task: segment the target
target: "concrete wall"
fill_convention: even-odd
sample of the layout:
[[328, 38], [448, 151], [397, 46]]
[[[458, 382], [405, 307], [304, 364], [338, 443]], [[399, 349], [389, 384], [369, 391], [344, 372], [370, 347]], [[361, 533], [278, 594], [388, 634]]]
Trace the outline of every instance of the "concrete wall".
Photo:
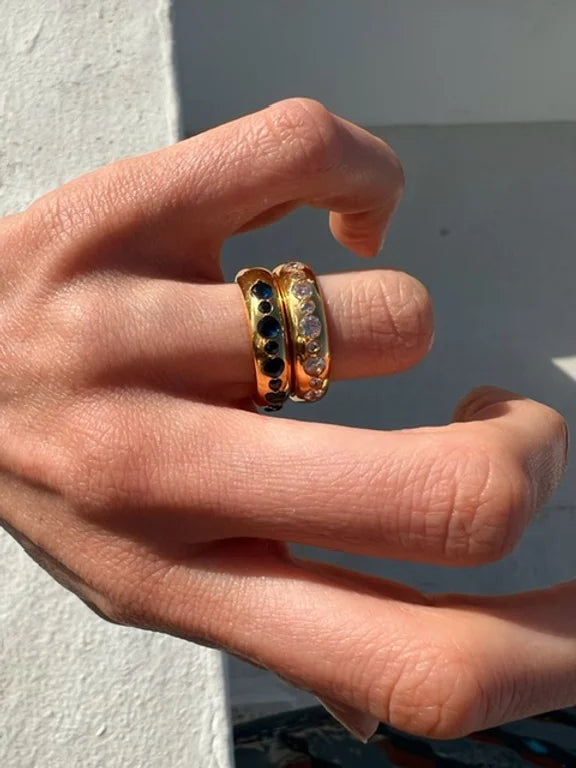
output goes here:
[[[372, 0], [360, 3], [337, 0], [286, 4], [257, 0], [247, 15], [244, 5], [228, 0], [209, 5], [177, 0], [175, 7], [178, 72], [186, 130], [190, 133], [289, 95], [313, 95], [352, 120], [369, 125], [393, 145], [404, 162], [408, 181], [407, 192], [385, 251], [373, 265], [399, 267], [419, 277], [430, 289], [436, 306], [436, 344], [428, 359], [414, 371], [390, 378], [337, 384], [327, 399], [310, 410], [294, 407], [286, 415], [382, 429], [447, 422], [456, 401], [475, 385], [493, 382], [549, 403], [564, 413], [576, 434], [576, 309], [572, 293], [576, 280], [576, 122], [576, 103], [574, 92], [576, 5], [569, 0], [543, 4], [532, 0]], [[312, 556], [407, 582], [423, 589], [496, 593], [526, 589], [576, 577], [576, 466], [573, 457], [565, 483], [530, 529], [518, 550], [500, 563], [476, 569], [450, 569], [301, 549]], [[240, 266], [299, 258], [310, 261], [319, 272], [365, 268], [330, 238], [323, 213], [303, 210], [273, 227], [237, 238], [226, 247], [225, 262], [229, 279]], [[231, 695], [236, 717], [314, 702], [267, 674], [231, 661]], [[421, 125], [383, 127], [403, 122]]]
[[[226, 768], [230, 765], [223, 675], [220, 655], [175, 639], [107, 625], [39, 569], [7, 535], [0, 535], [0, 765], [5, 768]], [[3, 0], [0, 28], [0, 136], [0, 212], [19, 210], [42, 192], [71, 177], [123, 155], [142, 152], [168, 143], [176, 138], [177, 109], [172, 86], [170, 32], [166, 0], [20, 0]]]

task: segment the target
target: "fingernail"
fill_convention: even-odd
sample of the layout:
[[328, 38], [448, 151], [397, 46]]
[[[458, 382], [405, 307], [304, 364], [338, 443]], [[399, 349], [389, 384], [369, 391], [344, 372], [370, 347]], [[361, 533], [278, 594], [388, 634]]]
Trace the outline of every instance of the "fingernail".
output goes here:
[[343, 704], [317, 697], [319, 701], [330, 714], [345, 728], [355, 737], [362, 741], [363, 743], [367, 743], [377, 730], [379, 721], [373, 716]]
[[435, 340], [435, 337], [436, 333], [434, 328], [431, 333], [428, 345], [428, 347], [427, 351], [430, 352], [434, 344]]
[[381, 254], [384, 249], [387, 239], [388, 232], [388, 228], [387, 226], [383, 233], [378, 247], [377, 254]]

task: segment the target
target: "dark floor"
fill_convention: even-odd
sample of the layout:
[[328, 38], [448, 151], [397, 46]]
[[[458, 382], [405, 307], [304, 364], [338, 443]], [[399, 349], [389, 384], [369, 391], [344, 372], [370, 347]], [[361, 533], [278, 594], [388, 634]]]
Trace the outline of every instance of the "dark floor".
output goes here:
[[486, 768], [528, 766], [576, 766], [576, 709], [562, 710], [471, 735], [467, 738], [447, 741], [431, 741], [409, 736], [382, 725], [367, 746], [352, 738], [322, 707], [313, 707], [240, 724], [235, 727], [235, 750], [236, 768], [382, 768], [386, 766], [407, 766], [411, 768], [428, 768], [433, 766]]

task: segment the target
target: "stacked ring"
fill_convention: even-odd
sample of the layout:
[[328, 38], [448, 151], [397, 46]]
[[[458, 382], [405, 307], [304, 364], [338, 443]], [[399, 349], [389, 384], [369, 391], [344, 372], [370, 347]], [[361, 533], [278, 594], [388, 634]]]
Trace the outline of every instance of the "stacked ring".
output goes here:
[[288, 349], [284, 310], [276, 279], [270, 271], [264, 268], [257, 267], [241, 270], [236, 276], [236, 281], [242, 291], [250, 330], [257, 386], [256, 404], [270, 411], [279, 411], [290, 393], [292, 375], [292, 366]]
[[314, 274], [310, 267], [300, 262], [290, 262], [277, 266], [273, 271], [278, 283], [278, 288], [282, 299], [291, 350], [291, 363], [292, 373], [290, 398], [297, 402], [316, 402], [325, 395], [329, 385], [330, 364], [331, 362], [327, 326], [322, 296]]

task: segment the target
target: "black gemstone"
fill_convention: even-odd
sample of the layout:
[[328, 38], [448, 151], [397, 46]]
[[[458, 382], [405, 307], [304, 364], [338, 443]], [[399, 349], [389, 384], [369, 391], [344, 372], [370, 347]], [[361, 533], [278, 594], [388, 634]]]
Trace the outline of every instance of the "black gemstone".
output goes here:
[[266, 316], [259, 321], [258, 326], [258, 333], [263, 337], [268, 339], [276, 337], [281, 334], [281, 326], [278, 320], [272, 316]]
[[272, 378], [276, 378], [280, 376], [284, 371], [285, 365], [284, 361], [280, 358], [271, 358], [266, 360], [262, 364], [262, 371], [268, 376]]
[[270, 299], [273, 294], [273, 290], [271, 285], [263, 281], [257, 281], [251, 288], [252, 295], [259, 299]]
[[272, 355], [276, 355], [279, 350], [280, 345], [275, 341], [268, 341], [265, 345], [264, 349], [267, 354]]
[[265, 394], [265, 400], [273, 405], [280, 405], [284, 403], [287, 397], [287, 393], [274, 392]]
[[272, 391], [278, 391], [282, 386], [282, 380], [280, 379], [273, 379], [269, 382], [269, 386]]
[[272, 310], [272, 305], [270, 301], [264, 300], [259, 303], [258, 307], [259, 311], [263, 314], [267, 314], [271, 312]]

